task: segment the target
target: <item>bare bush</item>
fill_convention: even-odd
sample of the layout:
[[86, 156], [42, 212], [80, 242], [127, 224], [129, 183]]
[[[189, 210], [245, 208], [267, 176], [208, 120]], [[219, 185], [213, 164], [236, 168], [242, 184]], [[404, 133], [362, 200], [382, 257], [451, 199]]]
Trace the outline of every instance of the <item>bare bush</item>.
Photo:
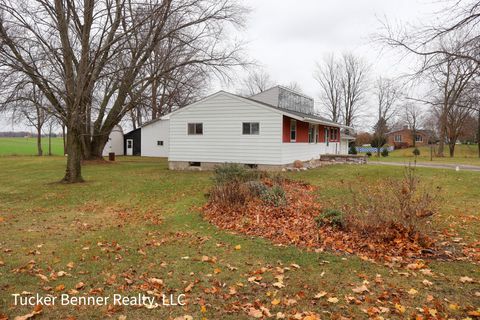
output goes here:
[[438, 192], [433, 192], [422, 185], [414, 167], [409, 166], [405, 168], [404, 178], [400, 180], [389, 179], [373, 185], [359, 187], [349, 187], [354, 200], [352, 204], [345, 206], [346, 220], [346, 228], [362, 234], [382, 238], [383, 241], [392, 241], [400, 235], [407, 236], [411, 239], [426, 241], [429, 233], [430, 218], [438, 212], [439, 205]]

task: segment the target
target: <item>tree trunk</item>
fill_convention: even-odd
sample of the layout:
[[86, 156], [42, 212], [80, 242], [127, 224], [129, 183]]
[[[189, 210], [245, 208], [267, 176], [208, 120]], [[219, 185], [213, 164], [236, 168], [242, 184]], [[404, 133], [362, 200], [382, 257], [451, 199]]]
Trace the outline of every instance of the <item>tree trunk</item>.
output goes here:
[[81, 146], [80, 129], [69, 127], [67, 133], [67, 165], [65, 175], [61, 182], [66, 183], [78, 183], [84, 181], [81, 174], [82, 147]]
[[62, 125], [62, 132], [63, 148], [63, 153], [64, 155], [67, 154], [66, 145], [66, 138], [65, 125]]
[[[447, 116], [446, 111], [442, 111], [442, 115], [440, 117], [440, 133], [438, 149], [437, 156], [440, 157], [444, 157], [444, 155], [445, 137], [447, 136]], [[446, 108], [445, 106], [444, 109]]]
[[449, 145], [449, 154], [452, 159], [454, 157], [455, 149], [455, 140], [454, 142], [450, 142]]
[[99, 132], [96, 132], [92, 138], [90, 143], [89, 144], [89, 148], [86, 153], [85, 151], [84, 153], [85, 155], [84, 159], [89, 160], [98, 160], [103, 159], [103, 151], [108, 141], [109, 137], [109, 133], [104, 132], [107, 131], [103, 129]]
[[48, 156], [52, 156], [51, 139], [52, 128], [52, 124], [50, 124], [49, 128], [48, 145]]
[[480, 108], [478, 111], [478, 115], [477, 132], [477, 139], [478, 151], [478, 155], [480, 159]]
[[41, 133], [41, 129], [37, 129], [37, 152], [38, 156], [42, 156], [43, 154]]

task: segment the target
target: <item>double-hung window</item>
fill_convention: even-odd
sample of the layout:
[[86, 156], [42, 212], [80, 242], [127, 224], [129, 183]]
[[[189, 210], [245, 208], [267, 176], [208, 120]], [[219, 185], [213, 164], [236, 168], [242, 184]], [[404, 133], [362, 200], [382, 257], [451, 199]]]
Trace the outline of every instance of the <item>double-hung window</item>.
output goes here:
[[203, 123], [188, 123], [188, 135], [203, 135]]
[[394, 138], [394, 142], [402, 142], [402, 135], [395, 135]]
[[242, 131], [243, 135], [259, 135], [259, 123], [257, 122], [244, 122], [242, 125]]
[[423, 142], [423, 136], [421, 135], [416, 135], [415, 137], [415, 141], [418, 142]]
[[297, 134], [297, 125], [296, 120], [291, 119], [290, 122], [290, 141], [292, 142], [296, 142]]

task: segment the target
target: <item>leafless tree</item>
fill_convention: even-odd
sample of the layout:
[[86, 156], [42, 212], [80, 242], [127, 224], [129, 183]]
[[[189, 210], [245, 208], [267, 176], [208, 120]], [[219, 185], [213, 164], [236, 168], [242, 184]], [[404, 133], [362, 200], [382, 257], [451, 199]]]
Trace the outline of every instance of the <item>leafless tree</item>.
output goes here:
[[357, 57], [350, 53], [347, 53], [343, 55], [342, 63], [343, 61], [341, 82], [342, 94], [342, 115], [343, 121], [346, 126], [353, 126], [356, 119], [359, 115], [361, 113], [364, 102], [365, 94], [368, 89], [368, 77], [369, 67], [361, 58]]
[[268, 73], [265, 70], [259, 69], [250, 72], [246, 78], [241, 81], [241, 87], [238, 93], [244, 96], [252, 96], [256, 94], [260, 93], [274, 86], [275, 84]]
[[403, 123], [406, 123], [412, 135], [413, 147], [416, 147], [416, 138], [418, 131], [422, 128], [423, 124], [424, 117], [424, 113], [420, 107], [413, 102], [407, 102], [403, 105], [401, 118], [403, 121]]
[[27, 80], [23, 81], [19, 81], [14, 87], [12, 91], [4, 95], [5, 99], [0, 101], [0, 109], [9, 111], [13, 120], [19, 122], [25, 122], [29, 126], [35, 128], [37, 141], [37, 155], [40, 156], [44, 154], [42, 146], [42, 131], [45, 125], [52, 117], [52, 113], [48, 103], [44, 97], [42, 92], [33, 84]]
[[[433, 25], [421, 26], [417, 25], [407, 26], [394, 26], [387, 21], [382, 23], [382, 32], [375, 36], [376, 39], [392, 47], [401, 49], [408, 53], [412, 53], [422, 57], [427, 65], [431, 59], [436, 59], [440, 56], [452, 59], [459, 59], [470, 60], [478, 64], [480, 60], [478, 53], [478, 49], [480, 44], [479, 32], [480, 12], [480, 2], [476, 0], [460, 0], [458, 1], [445, 1], [445, 9], [438, 12], [435, 20], [437, 23]], [[462, 41], [464, 45], [459, 48], [455, 48], [438, 46], [438, 42], [459, 33], [463, 34]]]
[[295, 81], [292, 81], [287, 84], [286, 84], [283, 86], [293, 91], [300, 93], [304, 92], [303, 91], [299, 83]]
[[[208, 66], [214, 72], [220, 73], [226, 68], [242, 64], [240, 44], [225, 42], [225, 24], [242, 25], [245, 9], [232, 0], [215, 1], [211, 0], [149, 0], [145, 1], [125, 0], [48, 0], [26, 1], [0, 0], [0, 60], [4, 71], [27, 77], [37, 86], [67, 129], [67, 167], [63, 181], [71, 183], [84, 181], [81, 174], [81, 158], [99, 157], [112, 129], [136, 104], [153, 81], [185, 65], [195, 65]], [[162, 43], [172, 43], [160, 47], [167, 48], [167, 55], [177, 54], [174, 64], [166, 63], [152, 75], [145, 70], [148, 59], [152, 57], [154, 50]], [[191, 49], [181, 51], [179, 47]]]
[[321, 92], [320, 98], [321, 100], [322, 106], [329, 116], [332, 121], [336, 122], [340, 121], [342, 97], [341, 95], [342, 91], [341, 82], [342, 77], [341, 70], [341, 66], [332, 53], [326, 58], [322, 64], [317, 63], [315, 72], [314, 73], [314, 77], [320, 86]]
[[480, 66], [472, 60], [459, 59], [449, 55], [442, 58], [441, 62], [428, 69], [431, 80], [433, 84], [433, 92], [431, 96], [435, 98], [431, 102], [438, 115], [439, 123], [439, 139], [438, 156], [444, 156], [444, 145], [447, 138], [450, 148], [450, 157], [454, 156], [455, 143], [465, 119], [466, 113], [470, 112], [468, 109], [467, 103], [470, 92], [476, 90], [474, 83], [476, 77]]
[[374, 138], [377, 149], [377, 156], [380, 157], [380, 150], [386, 142], [386, 135], [389, 129], [389, 122], [396, 113], [397, 103], [400, 97], [401, 92], [399, 86], [391, 79], [379, 77], [376, 82], [374, 88], [374, 92], [377, 102], [377, 120], [374, 127]]
[[331, 54], [322, 65], [317, 64], [317, 68], [314, 74], [314, 77], [320, 85], [322, 93], [322, 103], [324, 107], [328, 112], [332, 120], [340, 121], [347, 126], [353, 126], [356, 120], [360, 115], [365, 102], [365, 96], [369, 85], [368, 80], [369, 66], [360, 58], [350, 53], [344, 53], [340, 59]]

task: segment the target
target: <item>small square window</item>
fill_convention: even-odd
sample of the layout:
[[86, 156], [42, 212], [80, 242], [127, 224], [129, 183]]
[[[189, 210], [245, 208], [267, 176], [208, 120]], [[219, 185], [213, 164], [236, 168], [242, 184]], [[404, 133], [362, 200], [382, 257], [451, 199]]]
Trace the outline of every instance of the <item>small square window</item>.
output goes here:
[[257, 122], [247, 122], [242, 124], [242, 133], [245, 135], [258, 135], [259, 133], [259, 123]]
[[188, 123], [188, 135], [203, 135], [203, 123]]
[[157, 141], [157, 146], [163, 146], [164, 145], [164, 141]]

